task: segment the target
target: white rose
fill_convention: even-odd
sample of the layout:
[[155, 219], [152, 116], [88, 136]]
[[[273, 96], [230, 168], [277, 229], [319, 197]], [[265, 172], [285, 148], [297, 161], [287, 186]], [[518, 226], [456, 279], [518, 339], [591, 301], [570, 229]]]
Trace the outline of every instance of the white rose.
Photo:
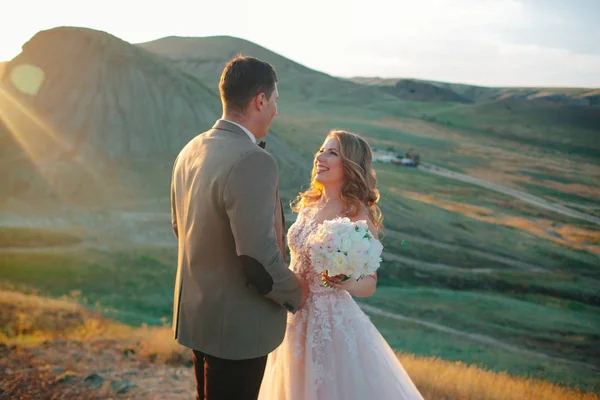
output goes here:
[[330, 221], [325, 221], [323, 226], [328, 232], [333, 233], [338, 233], [339, 231], [339, 227], [337, 223]]
[[351, 236], [351, 240], [354, 242], [358, 242], [362, 240], [365, 237], [366, 233], [364, 230], [357, 230], [359, 231], [354, 231]]
[[336, 271], [331, 275], [337, 275], [343, 273], [346, 269], [348, 265], [348, 261], [346, 256], [342, 253], [340, 252], [336, 252], [331, 255], [331, 263], [332, 271]]
[[353, 266], [349, 265], [348, 266], [345, 271], [344, 274], [352, 279], [356, 279], [360, 274]]
[[339, 233], [343, 232], [346, 224], [344, 220], [339, 218], [335, 218], [337, 219], [326, 221], [325, 221], [323, 225], [327, 230], [332, 232]]
[[367, 264], [367, 275], [373, 274], [379, 267], [380, 266], [381, 258], [370, 258]]
[[336, 232], [340, 233], [342, 234], [348, 230], [348, 228], [351, 228], [351, 223], [348, 218], [336, 218], [334, 224]]
[[378, 257], [382, 254], [383, 246], [379, 240], [375, 239], [369, 239], [370, 244], [369, 249], [369, 255], [373, 257]]
[[356, 222], [356, 226], [360, 229], [365, 230], [363, 231], [368, 231], [368, 225], [366, 221], [364, 220], [360, 220]]
[[345, 237], [341, 239], [341, 243], [339, 248], [340, 250], [341, 251], [345, 253], [349, 251], [352, 247], [353, 243], [351, 239], [347, 237]]
[[370, 245], [368, 240], [366, 239], [361, 239], [360, 241], [356, 242], [354, 242], [352, 246], [352, 250], [361, 253], [368, 254], [368, 252]]
[[321, 259], [314, 259], [312, 263], [313, 269], [317, 272], [322, 272], [324, 269], [324, 264]]
[[335, 251], [337, 251], [341, 245], [341, 239], [339, 235], [337, 234], [332, 234], [329, 239], [331, 244], [332, 249]]
[[315, 243], [311, 248], [310, 253], [313, 254], [320, 254], [324, 252], [324, 249], [321, 243]]
[[349, 252], [347, 256], [349, 265], [353, 267], [353, 269], [360, 271], [364, 270], [369, 258], [364, 252], [357, 251], [354, 249]]

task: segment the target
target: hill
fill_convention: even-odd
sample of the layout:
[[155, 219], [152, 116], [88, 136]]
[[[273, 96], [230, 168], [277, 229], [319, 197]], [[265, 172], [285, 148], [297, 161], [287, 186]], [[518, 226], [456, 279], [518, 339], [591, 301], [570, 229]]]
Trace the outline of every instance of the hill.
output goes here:
[[428, 82], [411, 79], [393, 79], [363, 78], [357, 77], [350, 80], [358, 83], [377, 87], [386, 92], [391, 94], [400, 99], [418, 101], [444, 102], [445, 101], [452, 102], [469, 103], [475, 100], [469, 96], [466, 96], [450, 88]]
[[456, 130], [473, 138], [482, 135], [499, 140], [506, 140], [525, 145], [532, 145], [560, 157], [584, 157], [591, 161], [600, 158], [600, 91], [596, 89], [558, 88], [496, 88], [409, 79], [353, 78], [352, 81], [378, 88], [395, 96], [399, 99], [412, 101], [411, 105], [395, 104], [383, 104], [385, 108], [398, 116], [408, 116], [425, 120]]
[[351, 81], [381, 88], [401, 98], [425, 101], [481, 102], [485, 101], [509, 99], [518, 100], [526, 100], [534, 102], [545, 102], [568, 105], [595, 106], [600, 105], [600, 93], [599, 89], [585, 88], [539, 88], [533, 87], [529, 88], [521, 87], [489, 87], [415, 79], [393, 78], [359, 77], [353, 77]]
[[1, 188], [3, 195], [37, 197], [56, 196], [63, 201], [101, 203], [105, 201], [115, 202], [123, 195], [142, 195], [145, 182], [139, 178], [165, 165], [160, 162], [171, 162], [184, 143], [220, 116], [218, 98], [197, 79], [177, 69], [161, 58], [106, 33], [88, 29], [63, 27], [40, 32], [23, 46], [23, 52], [6, 65], [7, 72], [0, 82], [0, 107], [5, 128], [1, 130], [0, 171], [9, 183]]
[[308, 68], [247, 40], [226, 36], [205, 37], [201, 38], [172, 36], [145, 43], [138, 43], [136, 46], [167, 58], [184, 71], [200, 79], [208, 86], [215, 89], [218, 87], [219, 73], [230, 59], [236, 55], [241, 54], [253, 56], [266, 61], [273, 65], [277, 72], [280, 79], [280, 90], [281, 100], [283, 104], [303, 102], [329, 102], [357, 104], [358, 101], [369, 101], [386, 99], [390, 97], [372, 88], [361, 85]]

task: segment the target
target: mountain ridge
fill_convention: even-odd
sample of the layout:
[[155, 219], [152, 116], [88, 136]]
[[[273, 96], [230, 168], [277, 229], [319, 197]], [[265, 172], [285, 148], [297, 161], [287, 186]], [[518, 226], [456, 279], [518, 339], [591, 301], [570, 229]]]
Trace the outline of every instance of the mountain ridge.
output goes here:
[[[294, 102], [303, 101], [337, 102], [342, 101], [353, 102], [355, 97], [372, 101], [390, 100], [394, 98], [374, 88], [362, 85], [312, 69], [257, 44], [244, 39], [231, 36], [188, 37], [169, 36], [148, 42], [134, 44], [148, 51], [166, 58], [183, 71], [198, 78], [208, 86], [217, 87], [219, 80], [220, 72], [229, 60], [239, 54], [256, 57], [273, 65], [280, 79], [280, 90], [282, 102], [290, 101]], [[336, 95], [332, 99], [332, 92]]]
[[[503, 87], [485, 86], [407, 78], [352, 77], [348, 80], [358, 83], [378, 87], [403, 99], [412, 99], [422, 101], [440, 100], [428, 97], [422, 93], [433, 92], [444, 92], [445, 98], [441, 100], [463, 102], [475, 102], [511, 99], [551, 102], [561, 104], [592, 106], [600, 105], [600, 88], [580, 88], [558, 87], [553, 88], [543, 87]], [[420, 92], [417, 96], [413, 93]], [[456, 99], [452, 100], [453, 95]]]

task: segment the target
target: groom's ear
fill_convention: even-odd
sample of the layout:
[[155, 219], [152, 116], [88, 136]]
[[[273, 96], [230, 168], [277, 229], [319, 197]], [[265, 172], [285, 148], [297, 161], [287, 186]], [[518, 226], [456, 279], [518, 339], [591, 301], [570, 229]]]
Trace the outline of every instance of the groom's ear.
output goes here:
[[267, 102], [267, 100], [265, 94], [266, 93], [261, 92], [253, 98], [253, 101], [256, 108], [260, 111], [264, 108]]

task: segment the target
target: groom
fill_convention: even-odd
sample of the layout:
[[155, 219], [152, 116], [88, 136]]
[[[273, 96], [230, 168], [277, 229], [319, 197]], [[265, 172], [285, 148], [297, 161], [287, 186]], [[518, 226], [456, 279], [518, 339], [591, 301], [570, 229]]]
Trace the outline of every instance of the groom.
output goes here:
[[277, 76], [271, 65], [255, 58], [239, 56], [230, 61], [223, 70], [219, 86], [224, 115], [210, 130], [194, 138], [182, 149], [175, 162], [171, 184], [172, 224], [178, 243], [178, 265], [175, 289], [173, 325], [175, 337], [180, 344], [193, 350], [193, 359], [197, 384], [197, 399], [217, 400], [224, 399], [248, 400], [257, 398], [268, 354], [281, 344], [285, 333], [287, 311], [294, 313], [303, 305], [308, 293], [306, 281], [297, 278], [285, 265], [285, 223], [278, 191], [278, 171], [275, 159], [256, 144], [256, 140], [266, 136], [270, 125], [277, 112]]

